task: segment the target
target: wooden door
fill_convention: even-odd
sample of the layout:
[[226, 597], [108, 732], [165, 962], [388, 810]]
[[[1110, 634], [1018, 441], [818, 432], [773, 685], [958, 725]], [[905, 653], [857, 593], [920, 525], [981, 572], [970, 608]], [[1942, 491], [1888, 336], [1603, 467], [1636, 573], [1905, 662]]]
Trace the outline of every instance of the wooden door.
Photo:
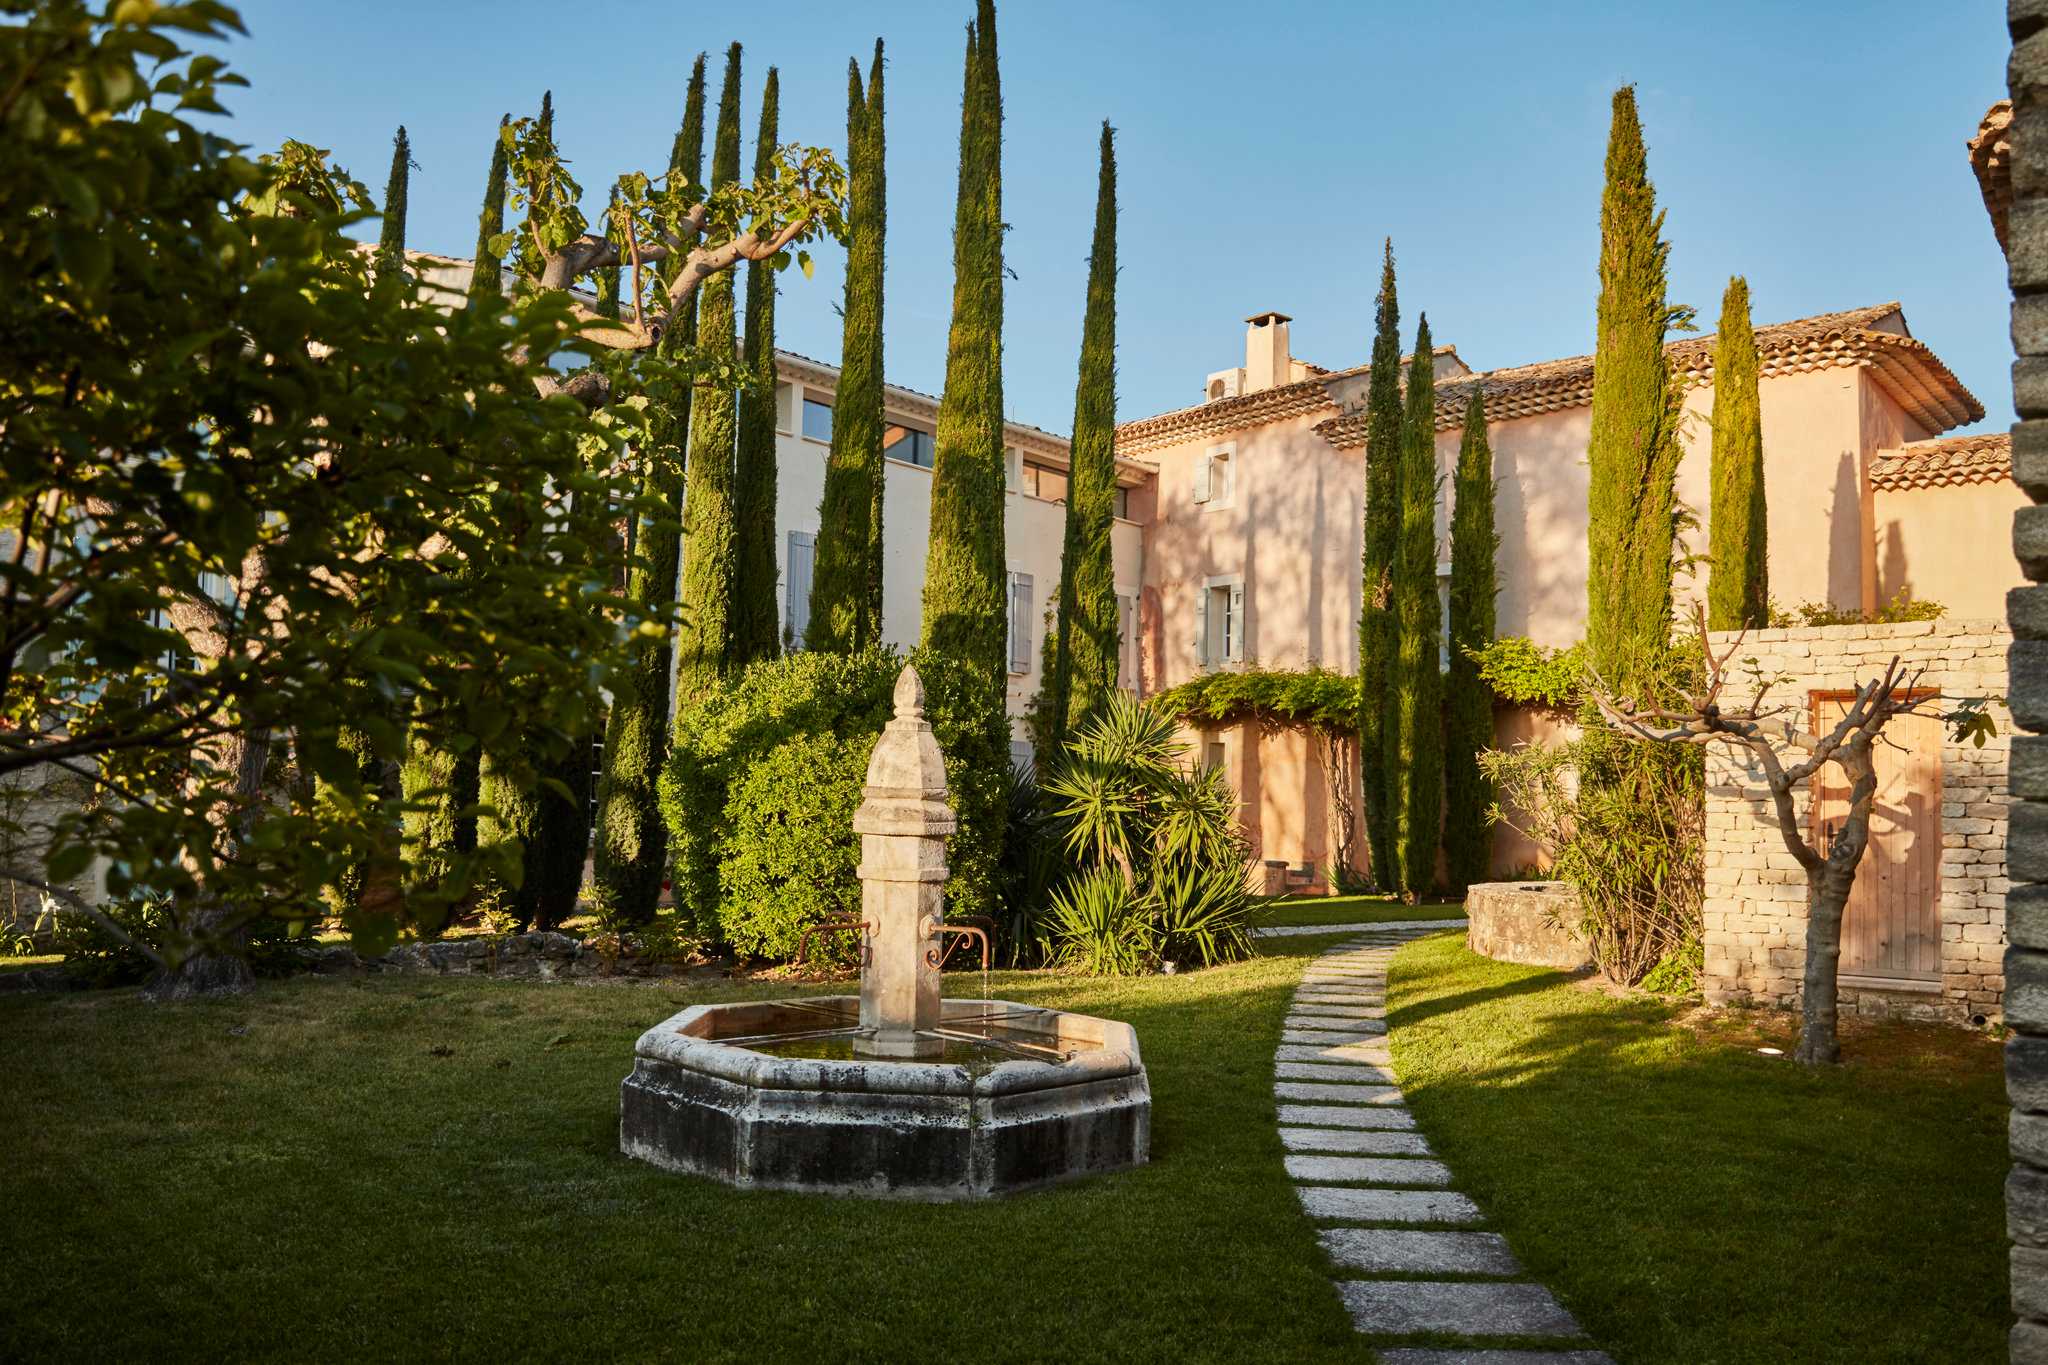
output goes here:
[[[1889, 721], [1873, 751], [1878, 788], [1872, 810], [1871, 835], [1846, 906], [1839, 974], [1890, 980], [1934, 981], [1940, 977], [1939, 881], [1941, 854], [1941, 722], [1933, 716], [1904, 715]], [[1839, 768], [1829, 764], [1816, 780], [1809, 836], [1822, 853], [1848, 813], [1848, 786]], [[1853, 693], [1815, 692], [1812, 701], [1813, 732], [1825, 733], [1841, 718]]]

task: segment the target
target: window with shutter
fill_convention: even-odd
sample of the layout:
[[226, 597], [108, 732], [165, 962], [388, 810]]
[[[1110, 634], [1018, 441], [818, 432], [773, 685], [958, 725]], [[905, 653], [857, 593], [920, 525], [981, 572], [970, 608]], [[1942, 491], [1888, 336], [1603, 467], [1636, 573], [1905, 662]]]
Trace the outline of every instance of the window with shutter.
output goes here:
[[1194, 500], [1197, 504], [1207, 503], [1212, 495], [1211, 455], [1206, 454], [1197, 460], [1195, 465]]
[[1244, 657], [1245, 611], [1244, 587], [1241, 581], [1230, 585], [1228, 596], [1228, 612], [1225, 642], [1225, 657], [1232, 662], [1241, 662]]
[[1211, 591], [1204, 587], [1197, 595], [1195, 625], [1195, 648], [1198, 664], [1205, 667], [1211, 664], [1209, 606]]
[[1012, 573], [1009, 577], [1009, 671], [1014, 674], [1028, 674], [1031, 670], [1031, 652], [1032, 648], [1031, 611], [1033, 578], [1030, 574]]
[[815, 535], [808, 533], [791, 531], [789, 535], [786, 573], [787, 597], [785, 616], [785, 632], [790, 648], [801, 649], [807, 629], [815, 558]]

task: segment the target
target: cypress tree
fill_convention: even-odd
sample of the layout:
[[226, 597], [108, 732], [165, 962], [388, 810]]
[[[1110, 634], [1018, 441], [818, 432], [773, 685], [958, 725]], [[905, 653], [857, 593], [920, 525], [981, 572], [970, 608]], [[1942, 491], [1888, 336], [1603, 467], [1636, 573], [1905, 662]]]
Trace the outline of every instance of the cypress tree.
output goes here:
[[1739, 275], [1727, 285], [1716, 335], [1712, 421], [1710, 543], [1711, 562], [1707, 605], [1710, 629], [1762, 628], [1768, 624], [1767, 511], [1759, 405], [1759, 361], [1750, 316], [1748, 285]]
[[379, 270], [402, 269], [405, 261], [404, 251], [410, 161], [409, 142], [406, 130], [401, 124], [395, 135], [393, 155], [385, 192], [378, 256]]
[[1411, 903], [1434, 885], [1442, 816], [1443, 742], [1435, 522], [1438, 481], [1435, 459], [1434, 389], [1430, 334], [1425, 316], [1420, 323], [1405, 390], [1400, 539], [1393, 584], [1397, 642], [1393, 662], [1393, 751], [1388, 798], [1393, 817], [1391, 833], [1399, 890]]
[[1070, 474], [1059, 587], [1058, 626], [1048, 678], [1055, 742], [1059, 745], [1099, 709], [1116, 687], [1119, 622], [1115, 589], [1112, 538], [1115, 505], [1116, 179], [1112, 130], [1105, 120], [1101, 134], [1098, 200], [1087, 291], [1070, 458]]
[[1395, 890], [1398, 880], [1391, 832], [1389, 717], [1393, 714], [1390, 678], [1396, 637], [1393, 585], [1401, 528], [1400, 481], [1403, 433], [1399, 321], [1394, 262], [1390, 237], [1385, 243], [1368, 386], [1365, 508], [1362, 541], [1360, 652], [1362, 804], [1374, 880], [1383, 891]]
[[1001, 364], [1003, 272], [1000, 160], [1001, 108], [993, 0], [980, 0], [976, 21], [968, 27], [955, 236], [955, 286], [945, 385], [938, 415], [920, 656], [933, 724], [951, 762], [948, 771], [962, 825], [949, 846], [951, 904], [964, 912], [990, 909], [995, 866], [1001, 842], [1008, 782], [1007, 649], [1004, 440]]
[[503, 233], [506, 189], [509, 172], [509, 154], [504, 135], [510, 116], [505, 116], [493, 141], [493, 152], [479, 222], [479, 229], [469, 296], [472, 307], [479, 302], [494, 307], [502, 298], [502, 256], [494, 247], [494, 240]]
[[[593, 857], [593, 898], [600, 916], [610, 923], [645, 923], [655, 916], [665, 870], [667, 838], [656, 799], [656, 783], [667, 752], [673, 647], [666, 639], [640, 645], [632, 669], [614, 695], [607, 722]], [[633, 553], [626, 595], [660, 615], [675, 604], [685, 488], [681, 447], [691, 426], [692, 393], [686, 385], [651, 411], [648, 448], [643, 454], [642, 494], [657, 506], [631, 530]], [[672, 146], [671, 185], [701, 184], [705, 103], [705, 57], [700, 53], [692, 69], [681, 127]], [[681, 307], [662, 343], [664, 355], [680, 356], [695, 347], [699, 327], [695, 299]], [[728, 71], [736, 139], [738, 49], [734, 47]], [[703, 288], [724, 280], [728, 346], [730, 339], [730, 274], [722, 272]]]
[[[737, 405], [731, 389], [713, 385], [693, 402], [683, 520], [685, 535], [680, 619], [676, 631], [677, 685], [682, 696], [695, 696], [726, 675], [733, 603], [734, 487]], [[708, 365], [732, 364], [737, 358], [733, 272], [723, 271], [708, 278], [699, 288], [698, 353]], [[711, 163], [710, 192], [738, 182], [741, 48], [736, 42], [729, 49]]]
[[886, 213], [883, 163], [882, 44], [878, 38], [870, 77], [864, 91], [857, 61], [849, 60], [848, 131], [848, 246], [843, 315], [842, 361], [822, 501], [805, 647], [849, 654], [879, 641], [880, 524], [884, 467], [882, 292]]
[[1493, 831], [1486, 814], [1493, 802], [1492, 785], [1478, 768], [1477, 755], [1494, 743], [1492, 695], [1467, 651], [1481, 648], [1493, 639], [1496, 626], [1496, 558], [1499, 541], [1494, 522], [1494, 478], [1482, 390], [1475, 381], [1468, 406], [1453, 487], [1449, 608], [1449, 669], [1446, 681], [1444, 781], [1445, 791], [1444, 841], [1449, 884], [1455, 894], [1488, 877]]
[[1587, 646], [1590, 666], [1623, 695], [1638, 695], [1653, 679], [1669, 637], [1673, 548], [1675, 542], [1678, 397], [1663, 351], [1667, 330], [1682, 314], [1665, 303], [1669, 245], [1661, 239], [1663, 215], [1657, 208], [1632, 86], [1615, 91], [1601, 213], [1600, 291], [1588, 454], [1589, 486]]
[[[733, 600], [729, 628], [729, 667], [736, 671], [756, 660], [775, 657], [781, 651], [776, 534], [776, 484], [777, 476], [774, 315], [777, 273], [771, 261], [749, 262], [745, 298], [745, 362], [751, 385], [740, 398], [734, 490]], [[779, 82], [775, 67], [767, 72], [755, 149], [754, 178], [758, 184], [772, 178], [778, 139]]]

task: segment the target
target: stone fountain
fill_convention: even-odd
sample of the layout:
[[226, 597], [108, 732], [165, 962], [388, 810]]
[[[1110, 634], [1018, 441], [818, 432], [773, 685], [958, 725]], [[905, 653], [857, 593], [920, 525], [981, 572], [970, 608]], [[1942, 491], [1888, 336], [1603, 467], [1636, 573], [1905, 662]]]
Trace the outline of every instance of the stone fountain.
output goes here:
[[875, 746], [853, 828], [861, 837], [862, 918], [819, 927], [860, 935], [861, 994], [691, 1007], [642, 1034], [621, 1097], [621, 1150], [631, 1157], [740, 1186], [940, 1200], [976, 1199], [1141, 1164], [1148, 1159], [1151, 1095], [1134, 1029], [1114, 1021], [989, 999], [941, 999], [941, 971], [949, 938], [980, 932], [943, 921], [944, 839], [955, 827], [940, 748], [924, 715], [922, 684], [907, 666], [895, 686], [895, 714]]

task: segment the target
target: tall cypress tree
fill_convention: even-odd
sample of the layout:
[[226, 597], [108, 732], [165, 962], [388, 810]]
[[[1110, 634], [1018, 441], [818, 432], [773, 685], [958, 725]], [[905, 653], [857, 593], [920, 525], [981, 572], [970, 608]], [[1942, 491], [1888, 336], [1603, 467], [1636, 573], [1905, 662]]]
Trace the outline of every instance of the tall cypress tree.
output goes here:
[[509, 172], [509, 151], [505, 141], [505, 131], [510, 116], [504, 116], [494, 137], [493, 151], [479, 222], [479, 228], [469, 295], [471, 306], [481, 302], [487, 306], [495, 306], [502, 301], [502, 256], [494, 247], [494, 240], [503, 233], [506, 190]]
[[[777, 476], [774, 315], [777, 273], [771, 261], [749, 262], [745, 298], [745, 363], [752, 385], [740, 398], [734, 492], [733, 600], [729, 625], [729, 667], [737, 670], [756, 660], [775, 657], [780, 651], [776, 525]], [[775, 67], [767, 71], [755, 149], [754, 178], [760, 183], [772, 177], [778, 138], [779, 81]]]
[[1058, 627], [1047, 685], [1050, 690], [1055, 741], [1060, 744], [1096, 712], [1116, 687], [1119, 621], [1115, 589], [1112, 537], [1115, 510], [1116, 178], [1112, 130], [1106, 120], [1101, 133], [1098, 201], [1090, 263], [1070, 457], [1070, 473], [1059, 589]]
[[401, 125], [396, 131], [392, 160], [385, 191], [378, 255], [379, 270], [400, 269], [404, 264], [409, 171], [411, 165], [409, 141], [406, 129]]
[[1397, 634], [1392, 673], [1394, 705], [1389, 799], [1399, 889], [1411, 903], [1434, 885], [1442, 815], [1443, 743], [1435, 521], [1438, 481], [1435, 457], [1433, 358], [1426, 316], [1420, 322], [1406, 388], [1404, 415], [1400, 540], [1393, 583]]
[[1401, 528], [1400, 480], [1403, 433], [1399, 321], [1394, 262], [1390, 237], [1385, 243], [1368, 386], [1365, 508], [1362, 541], [1360, 648], [1360, 749], [1364, 818], [1374, 881], [1385, 892], [1398, 886], [1389, 799], [1391, 688], [1390, 678], [1396, 637], [1393, 586]]
[[871, 74], [864, 91], [858, 61], [849, 60], [848, 133], [848, 247], [843, 314], [842, 359], [822, 501], [805, 647], [847, 654], [879, 641], [880, 522], [884, 473], [882, 290], [886, 215], [883, 164], [882, 46], [878, 38]]
[[[733, 392], [713, 385], [693, 403], [683, 520], [685, 535], [680, 618], [676, 632], [677, 686], [684, 697], [698, 694], [726, 675], [733, 603], [734, 487], [737, 405]], [[698, 353], [708, 364], [733, 363], [737, 358], [733, 272], [713, 274], [699, 288]], [[712, 155], [710, 189], [713, 194], [739, 179], [741, 46], [735, 42], [729, 50]]]
[[[607, 722], [593, 861], [593, 899], [602, 918], [615, 923], [646, 923], [655, 915], [666, 864], [667, 838], [656, 798], [656, 783], [667, 752], [673, 653], [669, 641], [642, 643], [632, 669], [615, 693]], [[627, 596], [661, 614], [676, 602], [685, 488], [682, 448], [691, 426], [692, 394], [686, 386], [651, 411], [648, 447], [642, 454], [642, 492], [656, 507], [633, 528]], [[705, 107], [705, 56], [698, 55], [688, 86], [681, 128], [673, 144], [669, 178], [672, 188], [701, 182]], [[662, 343], [665, 354], [678, 357], [694, 347], [699, 330], [695, 297], [680, 309]], [[727, 71], [737, 143], [737, 51], [734, 47]], [[730, 355], [730, 273], [721, 272], [704, 289], [724, 280], [728, 351]]]
[[1712, 421], [1710, 541], [1711, 562], [1707, 602], [1710, 629], [1762, 628], [1768, 624], [1767, 508], [1760, 420], [1758, 355], [1751, 323], [1748, 285], [1739, 275], [1727, 285], [1716, 335]]
[[1492, 641], [1496, 626], [1496, 558], [1499, 541], [1494, 522], [1494, 479], [1482, 389], [1475, 381], [1468, 406], [1453, 487], [1449, 608], [1449, 669], [1445, 684], [1444, 841], [1449, 884], [1456, 894], [1489, 875], [1493, 831], [1486, 814], [1493, 802], [1492, 785], [1478, 768], [1478, 755], [1494, 743], [1492, 695], [1469, 652]]
[[1588, 453], [1589, 485], [1587, 644], [1590, 664], [1608, 685], [1634, 696], [1653, 680], [1670, 634], [1678, 461], [1678, 394], [1663, 352], [1667, 331], [1682, 315], [1665, 302], [1669, 245], [1661, 239], [1664, 216], [1657, 208], [1632, 86], [1615, 92], [1601, 213], [1600, 290]]
[[1001, 363], [1003, 292], [1001, 180], [1001, 107], [993, 0], [980, 0], [976, 21], [968, 28], [955, 237], [955, 287], [945, 386], [938, 415], [920, 655], [934, 727], [951, 761], [948, 772], [962, 826], [949, 847], [952, 905], [966, 912], [989, 909], [1007, 799], [1008, 758], [1004, 439]]

